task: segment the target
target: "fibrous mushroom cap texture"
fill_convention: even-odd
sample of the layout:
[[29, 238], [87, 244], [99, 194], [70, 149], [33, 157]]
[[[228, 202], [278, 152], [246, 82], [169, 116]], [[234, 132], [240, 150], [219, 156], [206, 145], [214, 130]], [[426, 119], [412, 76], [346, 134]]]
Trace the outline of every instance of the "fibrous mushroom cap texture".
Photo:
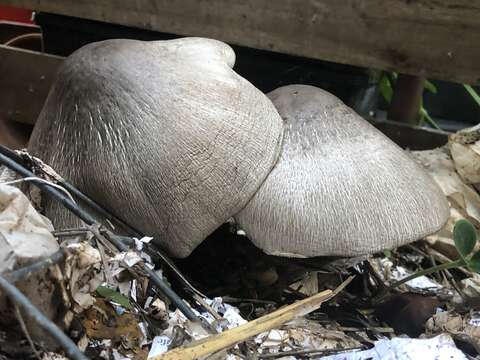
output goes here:
[[[151, 235], [174, 256], [185, 257], [210, 233], [241, 209], [256, 191], [278, 159], [283, 131], [282, 121], [271, 101], [255, 87], [232, 70], [236, 56], [230, 46], [218, 41], [200, 38], [184, 38], [166, 41], [109, 40], [87, 45], [66, 59], [37, 122], [29, 148], [88, 195], [147, 235]], [[68, 213], [52, 204], [50, 214], [58, 226], [65, 226], [73, 222]]]
[[352, 256], [370, 253], [398, 246], [419, 239], [440, 229], [447, 220], [449, 213], [447, 200], [437, 185], [409, 155], [333, 95], [318, 88], [301, 85], [292, 85], [277, 89], [268, 94], [284, 121], [285, 130], [283, 146], [279, 161], [253, 198], [235, 218], [255, 244], [270, 254], [297, 257], [325, 256], [329, 255]]

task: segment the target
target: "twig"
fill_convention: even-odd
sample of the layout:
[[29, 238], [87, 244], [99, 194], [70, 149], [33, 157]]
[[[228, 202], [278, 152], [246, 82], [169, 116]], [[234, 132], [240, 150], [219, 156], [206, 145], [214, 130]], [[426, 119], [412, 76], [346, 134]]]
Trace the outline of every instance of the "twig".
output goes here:
[[341, 283], [337, 288], [333, 290], [331, 298], [332, 297], [334, 297], [346, 288], [355, 277], [356, 276], [349, 276], [346, 280]]
[[23, 318], [19, 309], [17, 305], [15, 303], [14, 308], [15, 306], [15, 312], [17, 319], [24, 334], [33, 352], [38, 359], [39, 360], [41, 360], [41, 357], [30, 335], [26, 326]]
[[326, 290], [320, 293], [287, 306], [245, 324], [213, 336], [192, 342], [186, 346], [177, 348], [161, 355], [152, 357], [150, 360], [167, 360], [180, 359], [184, 360], [197, 359], [227, 348], [258, 334], [280, 326], [296, 317], [305, 315], [319, 308], [323, 302], [330, 299], [341, 291], [352, 280], [351, 276], [334, 291]]
[[198, 302], [198, 304], [205, 308], [214, 318], [214, 319], [218, 321], [223, 319], [211, 306], [204, 301], [204, 299], [196, 294], [193, 294], [193, 298]]
[[103, 273], [104, 271], [106, 281], [108, 285], [114, 284], [113, 276], [108, 265], [107, 258], [106, 259], [105, 249], [103, 245], [98, 238], [97, 240], [96, 238], [96, 244], [99, 252], [103, 267]]
[[366, 260], [365, 262], [365, 266], [380, 290], [383, 290], [387, 287], [386, 286], [384, 282], [380, 276], [371, 264], [369, 260]]
[[23, 308], [33, 319], [41, 327], [57, 341], [62, 347], [70, 358], [76, 360], [88, 360], [88, 358], [80, 351], [72, 340], [68, 337], [50, 320], [44, 315], [14, 286], [7, 281], [4, 277], [0, 276], [0, 287], [13, 302]]
[[81, 235], [85, 235], [85, 234], [90, 232], [91, 231], [87, 228], [74, 228], [70, 229], [56, 230], [52, 231], [52, 235], [56, 237], [71, 237]]
[[450, 284], [457, 292], [459, 294], [463, 301], [468, 301], [468, 296], [461, 290], [451, 273], [446, 269], [443, 272], [446, 279]]
[[336, 328], [340, 331], [347, 332], [358, 332], [368, 330], [379, 333], [394, 333], [394, 329], [390, 327], [385, 327], [365, 326], [364, 328], [352, 327], [344, 327], [340, 326]]

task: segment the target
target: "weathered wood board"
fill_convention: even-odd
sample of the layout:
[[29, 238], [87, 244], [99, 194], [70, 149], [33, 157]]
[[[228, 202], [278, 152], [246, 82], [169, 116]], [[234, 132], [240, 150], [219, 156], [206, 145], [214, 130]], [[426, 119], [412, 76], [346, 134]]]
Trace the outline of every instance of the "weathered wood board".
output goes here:
[[25, 124], [34, 124], [47, 96], [56, 74], [58, 68], [62, 62], [63, 58], [56, 56], [0, 45], [0, 118]]
[[42, 11], [183, 35], [211, 37], [235, 44], [313, 58], [374, 68], [392, 70], [404, 73], [473, 84], [480, 83], [480, 0], [474, 0], [289, 0], [184, 0], [175, 2], [162, 0], [0, 0], [2, 3]]

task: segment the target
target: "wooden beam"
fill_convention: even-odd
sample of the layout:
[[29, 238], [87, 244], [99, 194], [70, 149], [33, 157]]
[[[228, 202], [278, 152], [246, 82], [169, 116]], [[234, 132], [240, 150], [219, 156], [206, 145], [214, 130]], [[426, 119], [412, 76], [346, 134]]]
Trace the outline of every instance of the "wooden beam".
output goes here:
[[64, 59], [60, 57], [22, 49], [1, 45], [0, 46], [0, 117], [8, 121], [13, 121], [28, 124], [34, 124], [42, 108], [56, 74], [57, 70]]
[[464, 0], [422, 0], [410, 1], [388, 0], [274, 0], [184, 0], [175, 2], [161, 0], [1, 0], [6, 4], [42, 11], [182, 35], [210, 37], [234, 44], [319, 59], [379, 69], [392, 70], [407, 74], [473, 84], [480, 83], [480, 5], [478, 1]]

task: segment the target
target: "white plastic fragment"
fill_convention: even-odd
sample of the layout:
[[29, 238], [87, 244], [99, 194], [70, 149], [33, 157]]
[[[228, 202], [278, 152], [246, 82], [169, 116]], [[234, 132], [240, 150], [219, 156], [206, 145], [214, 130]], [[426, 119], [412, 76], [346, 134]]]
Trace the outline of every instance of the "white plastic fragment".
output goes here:
[[[150, 304], [146, 309], [157, 311], [153, 318], [160, 319], [165, 315], [168, 316], [168, 327], [161, 336], [156, 336], [152, 343], [148, 357], [151, 357], [167, 351], [168, 345], [171, 341], [174, 327], [178, 326], [185, 330], [185, 332], [195, 340], [199, 340], [210, 335], [199, 325], [190, 321], [177, 309], [173, 312], [169, 312], [164, 302], [157, 298], [155, 301], [149, 300]], [[228, 322], [226, 328], [230, 329], [248, 322], [241, 317], [237, 308], [228, 304], [223, 303], [222, 298], [217, 298], [211, 299], [205, 298], [204, 300], [208, 305]], [[218, 332], [224, 331], [225, 327], [222, 327], [210, 313], [206, 312], [200, 313], [194, 309], [192, 309], [196, 315], [203, 318], [210, 324], [214, 325]]]
[[255, 337], [255, 342], [263, 347], [272, 347], [281, 345], [287, 341], [289, 337], [287, 331], [275, 329], [269, 330], [271, 331], [261, 333]]
[[133, 239], [135, 243], [135, 247], [137, 251], [142, 251], [143, 249], [144, 244], [146, 244], [150, 243], [153, 239], [153, 237], [152, 237], [145, 236], [140, 239], [138, 239], [134, 237]]
[[144, 304], [144, 309], [148, 309], [152, 303], [152, 302], [154, 298], [151, 296], [147, 297], [147, 298]]
[[135, 279], [132, 280], [132, 285], [130, 291], [130, 296], [136, 303], [137, 301], [137, 280]]
[[[426, 276], [420, 276], [405, 283], [405, 284], [412, 289], [425, 290], [439, 290], [443, 288], [443, 286], [432, 280]], [[402, 266], [398, 266], [392, 270], [392, 278], [397, 281], [402, 279], [412, 274], [413, 273], [409, 271]]]
[[[395, 266], [389, 258], [375, 258], [370, 260], [371, 264], [382, 278], [385, 281], [390, 284], [397, 281], [401, 280], [405, 278], [413, 273], [402, 266]], [[430, 278], [426, 276], [420, 276], [405, 283], [405, 285], [412, 290], [435, 291], [443, 290], [448, 291], [442, 285], [436, 282]]]
[[130, 360], [130, 358], [123, 355], [119, 353], [117, 349], [113, 348], [112, 351], [112, 356], [113, 360]]
[[154, 357], [164, 353], [168, 351], [168, 346], [170, 345], [171, 341], [169, 337], [167, 336], [161, 335], [163, 336], [155, 336], [152, 342], [152, 344], [150, 350], [148, 354], [148, 358]]
[[132, 283], [133, 282], [129, 281], [118, 282], [118, 289], [121, 294], [127, 297], [129, 296], [131, 290], [132, 284]]
[[480, 316], [476, 317], [472, 317], [469, 321], [468, 323], [473, 326], [478, 327], [480, 327]]
[[247, 323], [247, 321], [239, 314], [237, 309], [227, 304], [225, 304], [226, 306], [226, 310], [223, 315], [223, 319], [224, 318], [228, 321], [228, 325], [227, 326], [229, 329], [237, 327], [243, 324]]
[[111, 260], [116, 261], [124, 262], [127, 266], [131, 267], [138, 263], [142, 261], [142, 259], [136, 252], [132, 251], [127, 251], [129, 252], [123, 252], [119, 253]]
[[148, 332], [149, 324], [146, 322], [141, 322], [137, 324], [143, 336], [143, 338], [140, 344], [140, 347], [142, 347], [150, 343], [151, 342], [147, 339], [149, 338]]
[[[212, 300], [208, 298], [204, 299], [207, 304], [211, 306], [213, 310], [214, 310], [225, 319], [228, 321], [227, 328], [230, 329], [246, 323], [248, 322], [241, 316], [237, 308], [223, 302], [222, 297], [217, 297]], [[214, 319], [210, 314], [206, 313], [200, 314], [206, 318], [211, 319], [210, 324]]]
[[392, 340], [384, 339], [375, 342], [374, 348], [368, 350], [338, 354], [324, 357], [321, 359], [328, 360], [382, 360], [386, 359], [390, 360], [413, 360], [417, 359], [426, 360], [467, 360], [467, 358], [460, 350], [456, 348], [455, 344], [450, 336], [446, 334], [442, 334], [430, 339], [393, 338]]

